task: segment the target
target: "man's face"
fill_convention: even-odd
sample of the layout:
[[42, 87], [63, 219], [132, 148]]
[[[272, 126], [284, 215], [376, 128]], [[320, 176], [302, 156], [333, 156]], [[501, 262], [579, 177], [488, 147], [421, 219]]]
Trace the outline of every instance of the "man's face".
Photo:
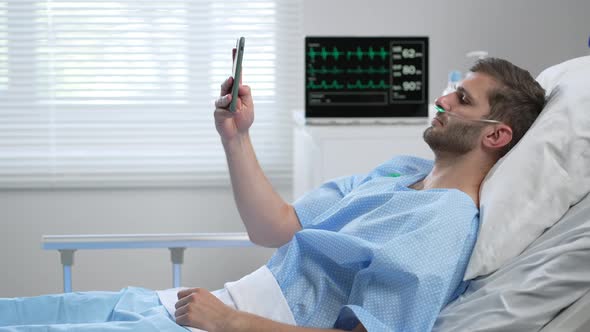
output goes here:
[[438, 113], [432, 122], [432, 126], [426, 129], [423, 136], [425, 141], [431, 148], [435, 152], [442, 152], [462, 155], [472, 150], [480, 143], [482, 130], [487, 124], [471, 120], [480, 119], [489, 114], [490, 110], [488, 98], [488, 92], [495, 86], [495, 81], [487, 75], [480, 73], [470, 73], [461, 83], [455, 92], [438, 98], [435, 103], [445, 109], [445, 113]]

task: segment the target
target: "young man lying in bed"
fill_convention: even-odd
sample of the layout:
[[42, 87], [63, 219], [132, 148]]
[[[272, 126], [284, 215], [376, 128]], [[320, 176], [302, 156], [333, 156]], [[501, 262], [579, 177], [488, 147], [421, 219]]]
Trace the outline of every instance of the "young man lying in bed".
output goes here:
[[[116, 320], [121, 311], [147, 313], [135, 320], [154, 320], [147, 325], [162, 329], [166, 323], [152, 317], [160, 317], [163, 303], [178, 324], [211, 331], [312, 331], [322, 329], [365, 331], [430, 331], [440, 310], [464, 291], [466, 284], [462, 279], [476, 238], [479, 224], [479, 187], [490, 168], [518, 142], [540, 113], [545, 103], [545, 92], [529, 73], [504, 60], [489, 58], [479, 61], [455, 92], [438, 98], [435, 104], [442, 109], [422, 135], [435, 154], [435, 161], [403, 156], [387, 161], [366, 175], [335, 179], [308, 193], [291, 205], [286, 202], [275, 192], [258, 163], [248, 133], [254, 119], [253, 100], [248, 86], [239, 87], [238, 112], [229, 112], [231, 77], [222, 84], [220, 97], [215, 103], [215, 123], [226, 153], [236, 203], [251, 240], [259, 245], [279, 248], [266, 266], [214, 293], [198, 288], [174, 291], [174, 299], [166, 292], [159, 292], [161, 303], [151, 290], [127, 289], [119, 293], [100, 293], [110, 299], [103, 309], [105, 317], [95, 320]], [[5, 300], [0, 306], [0, 325], [20, 325], [28, 323], [10, 318], [6, 313], [12, 300]], [[96, 294], [59, 295], [59, 301], [68, 296], [73, 301]], [[27, 299], [30, 311], [44, 297]]]

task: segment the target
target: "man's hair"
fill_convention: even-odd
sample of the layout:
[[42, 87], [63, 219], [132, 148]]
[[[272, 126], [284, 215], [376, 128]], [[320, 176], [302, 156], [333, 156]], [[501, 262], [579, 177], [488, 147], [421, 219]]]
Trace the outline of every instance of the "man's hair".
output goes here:
[[489, 93], [488, 97], [490, 108], [490, 114], [486, 118], [501, 121], [511, 127], [513, 135], [510, 143], [499, 151], [500, 157], [504, 156], [524, 135], [533, 123], [542, 110], [545, 104], [545, 91], [529, 72], [505, 60], [496, 58], [484, 58], [476, 62], [471, 69], [472, 72], [484, 73], [490, 76], [498, 83], [498, 87], [493, 88]]

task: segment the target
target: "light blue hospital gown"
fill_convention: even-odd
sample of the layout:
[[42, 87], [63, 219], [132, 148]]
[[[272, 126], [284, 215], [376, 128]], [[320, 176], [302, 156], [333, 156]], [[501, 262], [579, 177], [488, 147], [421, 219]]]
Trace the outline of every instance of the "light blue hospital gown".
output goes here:
[[456, 189], [435, 189], [416, 191], [407, 187], [426, 177], [433, 166], [432, 161], [411, 157], [397, 157], [381, 165], [367, 175], [340, 178], [327, 183], [298, 200], [294, 205], [303, 229], [296, 234], [293, 240], [278, 250], [267, 265], [277, 280], [299, 326], [352, 329], [360, 322], [370, 331], [430, 331], [440, 310], [464, 291], [466, 284], [462, 279], [475, 242], [479, 224], [479, 211], [468, 195]]

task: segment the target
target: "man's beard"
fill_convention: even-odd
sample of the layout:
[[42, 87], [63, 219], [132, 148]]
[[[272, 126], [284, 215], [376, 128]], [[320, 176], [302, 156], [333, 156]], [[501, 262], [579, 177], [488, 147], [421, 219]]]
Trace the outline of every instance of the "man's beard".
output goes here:
[[452, 123], [445, 122], [443, 127], [436, 128], [431, 126], [424, 131], [423, 136], [424, 140], [428, 144], [435, 154], [440, 153], [438, 152], [457, 155], [462, 155], [474, 149], [478, 143], [478, 138], [481, 133], [482, 127], [476, 125], [453, 121]]

